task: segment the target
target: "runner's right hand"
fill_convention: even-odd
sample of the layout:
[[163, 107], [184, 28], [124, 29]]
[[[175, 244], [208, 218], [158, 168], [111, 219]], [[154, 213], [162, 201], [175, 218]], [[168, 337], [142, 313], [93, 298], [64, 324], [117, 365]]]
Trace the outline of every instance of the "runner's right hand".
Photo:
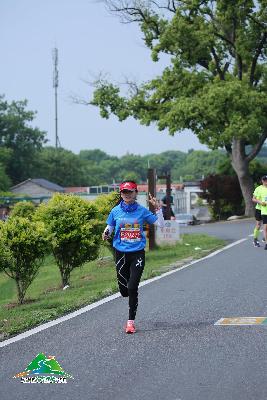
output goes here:
[[106, 240], [110, 239], [110, 235], [109, 230], [105, 230], [102, 235], [102, 239], [105, 240]]

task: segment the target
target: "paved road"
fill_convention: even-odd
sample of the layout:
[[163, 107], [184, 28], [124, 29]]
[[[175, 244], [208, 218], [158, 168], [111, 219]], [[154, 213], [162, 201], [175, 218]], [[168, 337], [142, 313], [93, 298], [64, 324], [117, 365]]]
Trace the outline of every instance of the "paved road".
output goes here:
[[[267, 326], [213, 326], [221, 317], [242, 316], [267, 316], [267, 254], [262, 247], [258, 249], [251, 246], [251, 237], [249, 239], [216, 255], [140, 288], [140, 304], [137, 323], [139, 330], [134, 336], [125, 335], [121, 330], [126, 314], [127, 308], [125, 299], [119, 298], [72, 319], [0, 349], [0, 400], [26, 399], [31, 400], [42, 399], [121, 400], [267, 400]], [[62, 385], [21, 384], [18, 380], [12, 379], [13, 375], [22, 371], [39, 352], [55, 356], [66, 372], [73, 374], [74, 380]], [[193, 227], [194, 231], [213, 230], [232, 241], [247, 236], [253, 227], [253, 221], [227, 224], [215, 224], [205, 227]]]
[[181, 226], [181, 233], [204, 233], [215, 236], [219, 237], [230, 242], [234, 241], [252, 234], [254, 226], [254, 219], [243, 219], [245, 220], [230, 221], [214, 223], [203, 224], [194, 226]]

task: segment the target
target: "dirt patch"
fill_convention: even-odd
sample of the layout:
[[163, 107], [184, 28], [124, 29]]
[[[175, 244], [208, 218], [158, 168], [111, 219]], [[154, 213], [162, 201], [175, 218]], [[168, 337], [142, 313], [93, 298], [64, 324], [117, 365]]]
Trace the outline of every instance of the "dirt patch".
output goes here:
[[19, 304], [18, 302], [14, 302], [8, 303], [4, 305], [3, 305], [6, 309], [10, 309], [21, 306], [25, 306], [24, 305], [32, 303], [36, 301], [36, 299], [27, 299], [22, 303], [24, 304]]
[[97, 263], [98, 267], [100, 267], [108, 265], [113, 261], [113, 257], [111, 256], [105, 256], [107, 257], [102, 257], [98, 259], [97, 258]]
[[[174, 269], [177, 269], [189, 263], [194, 260], [194, 257], [189, 257], [175, 262], [166, 266], [164, 266], [160, 267], [158, 271], [163, 272], [167, 272]], [[157, 270], [156, 270], [152, 272], [157, 272]]]
[[62, 289], [62, 286], [59, 286], [55, 287], [50, 287], [46, 289], [46, 290], [41, 293], [46, 294], [57, 291]]
[[85, 281], [89, 281], [93, 279], [93, 276], [89, 274], [87, 275], [85, 275], [80, 278]]

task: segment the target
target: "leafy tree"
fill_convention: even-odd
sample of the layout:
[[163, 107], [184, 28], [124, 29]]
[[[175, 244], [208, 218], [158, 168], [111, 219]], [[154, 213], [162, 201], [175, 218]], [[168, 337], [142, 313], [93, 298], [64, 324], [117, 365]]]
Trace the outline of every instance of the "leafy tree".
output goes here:
[[180, 151], [166, 151], [159, 154], [151, 154], [144, 156], [144, 157], [146, 161], [146, 167], [148, 164], [150, 168], [156, 168], [157, 170], [158, 175], [164, 175], [167, 173], [171, 172], [171, 173], [174, 178], [174, 170], [179, 169], [184, 163], [186, 159], [186, 154]]
[[[254, 185], [254, 187], [256, 183], [256, 186], [260, 184], [261, 184], [261, 178], [262, 176], [267, 174], [267, 161], [266, 159], [262, 158], [265, 160], [265, 165], [263, 162], [259, 162], [263, 159], [261, 158], [256, 158], [250, 163], [249, 168], [249, 172], [253, 179]], [[220, 163], [217, 170], [217, 174], [221, 175], [225, 175], [234, 176], [235, 174], [229, 159], [226, 159], [226, 160]]]
[[34, 120], [35, 113], [31, 111], [26, 111], [27, 101], [14, 101], [9, 104], [7, 101], [5, 101], [3, 96], [0, 96], [0, 158], [3, 164], [3, 152], [5, 152], [5, 164], [7, 174], [14, 184], [18, 183], [32, 176], [33, 173], [38, 164], [38, 153], [45, 141], [45, 132], [41, 131], [37, 128], [30, 127], [30, 123]]
[[[84, 160], [88, 160], [93, 161], [98, 163], [104, 160], [110, 159], [111, 158], [108, 154], [103, 151], [99, 149], [95, 149], [91, 150], [81, 150], [79, 154], [79, 157]], [[113, 158], [118, 158], [116, 157], [115, 157]]]
[[115, 156], [111, 156], [107, 154], [103, 151], [98, 149], [92, 150], [80, 150], [79, 156], [82, 160], [86, 161], [86, 167], [88, 170], [88, 178], [90, 181], [89, 185], [95, 186], [93, 185], [109, 184], [118, 179], [119, 172], [121, 171], [120, 162], [119, 158]]
[[0, 163], [5, 167], [7, 166], [10, 161], [10, 160], [12, 156], [13, 150], [9, 148], [4, 147], [0, 147]]
[[201, 179], [203, 175], [206, 176], [213, 174], [217, 172], [218, 168], [221, 163], [227, 159], [226, 154], [218, 150], [212, 151], [194, 151], [189, 153], [186, 158], [184, 163], [180, 167], [176, 169], [174, 178], [178, 176], [183, 176], [186, 181], [185, 175], [191, 175], [195, 179]]
[[217, 170], [217, 174], [222, 175], [227, 175], [234, 176], [235, 174], [235, 172], [231, 164], [231, 160], [229, 158], [225, 158], [227, 159], [221, 161], [218, 166]]
[[25, 295], [28, 288], [36, 276], [47, 250], [47, 244], [45, 228], [43, 222], [33, 222], [26, 218], [16, 217], [11, 217], [5, 222], [0, 222], [0, 271], [4, 271], [6, 275], [15, 280], [18, 294], [18, 300], [21, 305], [24, 301]]
[[35, 172], [38, 176], [46, 179], [56, 183], [62, 186], [86, 186], [89, 184], [91, 184], [88, 178], [88, 172], [86, 163], [77, 155], [70, 151], [62, 148], [57, 149], [49, 146], [50, 147], [44, 147], [40, 153], [39, 160], [39, 167]]
[[1, 163], [0, 166], [0, 191], [3, 191], [8, 190], [8, 189], [11, 185], [11, 181], [7, 174], [6, 174], [4, 166]]
[[7, 148], [1, 147], [0, 148], [0, 191], [3, 191], [8, 190], [12, 183], [10, 178], [9, 177], [6, 172], [7, 166], [11, 158], [12, 154], [12, 150]]
[[44, 222], [47, 230], [50, 247], [60, 271], [62, 283], [63, 287], [70, 284], [70, 275], [74, 268], [81, 267], [85, 262], [93, 260], [97, 257], [101, 241], [101, 224], [98, 218], [98, 213], [94, 204], [76, 196], [63, 194], [55, 194], [47, 204], [44, 203], [40, 205], [35, 214], [35, 218]]
[[120, 181], [120, 178], [122, 171], [123, 168], [119, 159], [118, 158], [112, 159], [102, 160], [99, 164], [95, 163], [93, 167], [93, 171], [95, 171], [94, 177], [101, 183], [99, 184], [109, 184], [113, 182], [113, 181], [117, 182]]
[[135, 177], [139, 182], [145, 174], [146, 177], [147, 173], [147, 164], [146, 166], [143, 159], [141, 156], [132, 154], [127, 154], [120, 158], [121, 171], [120, 172], [120, 180], [129, 179], [127, 176], [134, 174]]
[[129, 172], [125, 174], [124, 175], [122, 180], [127, 180], [131, 181], [140, 182], [141, 178], [140, 180], [140, 175], [139, 175], [134, 172]]
[[[129, 97], [120, 94], [120, 88], [104, 80], [98, 80], [91, 104], [99, 107], [101, 116], [107, 118], [114, 113], [120, 121], [132, 116], [146, 126], [154, 122], [160, 130], [168, 129], [171, 135], [186, 129], [191, 129], [202, 143], [206, 143], [211, 149], [225, 148], [230, 158], [232, 166], [238, 177], [245, 202], [245, 215], [253, 215], [254, 209], [251, 198], [253, 187], [253, 180], [249, 173], [249, 164], [257, 155], [267, 137], [267, 70], [266, 66], [267, 46], [267, 0], [238, 0], [234, 1], [224, 0], [199, 0], [169, 1], [159, 4], [155, 1], [107, 0], [110, 9], [116, 13], [126, 22], [138, 22], [145, 44], [151, 51], [152, 60], [157, 61], [162, 53], [170, 56], [170, 64], [161, 75], [139, 86], [131, 84]], [[250, 152], [247, 145], [251, 145]]]

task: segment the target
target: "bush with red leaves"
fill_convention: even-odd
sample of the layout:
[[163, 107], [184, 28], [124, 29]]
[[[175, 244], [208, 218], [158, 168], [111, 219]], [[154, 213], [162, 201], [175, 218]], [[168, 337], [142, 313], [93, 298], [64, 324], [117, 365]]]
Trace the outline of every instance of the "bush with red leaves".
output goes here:
[[242, 194], [238, 180], [237, 176], [219, 175], [209, 175], [202, 181], [200, 187], [203, 191], [200, 197], [207, 200], [210, 207], [213, 219], [218, 220], [227, 218], [232, 215], [244, 215], [244, 203]]

